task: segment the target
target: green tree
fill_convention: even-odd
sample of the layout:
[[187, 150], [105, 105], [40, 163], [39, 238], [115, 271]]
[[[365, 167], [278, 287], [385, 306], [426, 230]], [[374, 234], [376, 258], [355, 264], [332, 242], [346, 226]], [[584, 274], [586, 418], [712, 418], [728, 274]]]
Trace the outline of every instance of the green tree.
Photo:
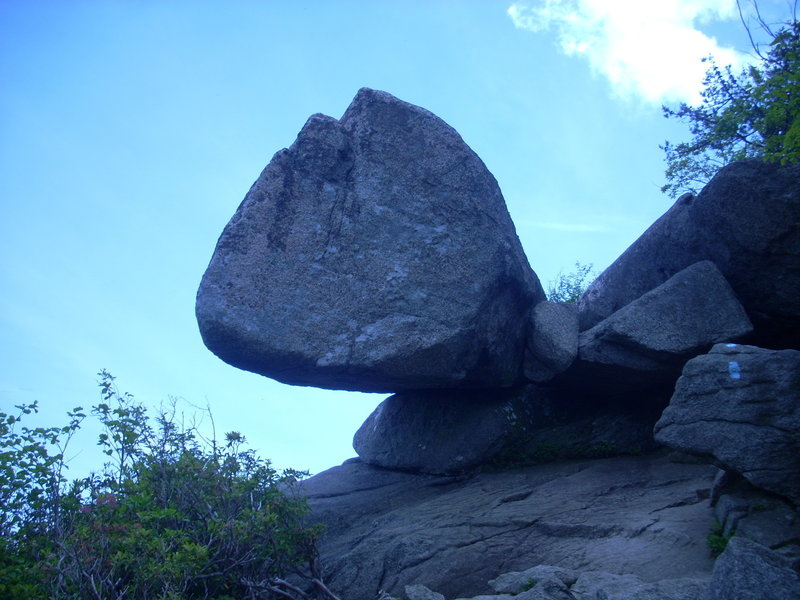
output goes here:
[[312, 599], [337, 600], [323, 582], [315, 543], [321, 529], [306, 525], [307, 506], [293, 484], [308, 473], [287, 470], [280, 474], [252, 450], [245, 448], [245, 438], [238, 432], [227, 433], [224, 442], [204, 438], [195, 426], [179, 424], [174, 409], [149, 420], [147, 410], [130, 395], [118, 392], [112, 376], [104, 371], [100, 375], [102, 401], [91, 410], [104, 429], [97, 442], [109, 460], [100, 471], [68, 485], [64, 476], [64, 447], [86, 417], [80, 408], [73, 410], [66, 427], [29, 429], [19, 422], [36, 409], [36, 405], [19, 407], [19, 415], [0, 414], [0, 500], [4, 507], [0, 524], [0, 598], [107, 599], [153, 600]]
[[578, 301], [596, 275], [593, 271], [593, 264], [583, 265], [579, 262], [575, 262], [575, 272], [565, 274], [560, 270], [555, 279], [550, 282], [546, 293], [548, 300], [552, 302], [563, 302], [574, 303]]
[[[710, 64], [705, 76], [701, 104], [695, 107], [682, 102], [676, 110], [664, 106], [663, 110], [666, 118], [676, 118], [689, 124], [692, 141], [675, 144], [667, 141], [662, 147], [666, 155], [666, 183], [661, 190], [674, 198], [684, 192], [696, 192], [711, 179], [719, 169], [732, 161], [751, 158], [786, 164], [800, 162], [800, 42], [800, 28], [795, 15], [775, 31], [759, 16], [759, 24], [771, 40], [765, 53], [757, 43], [752, 43], [758, 61], [737, 75], [729, 67], [721, 68], [710, 58], [704, 60]], [[752, 31], [742, 18], [749, 35]]]

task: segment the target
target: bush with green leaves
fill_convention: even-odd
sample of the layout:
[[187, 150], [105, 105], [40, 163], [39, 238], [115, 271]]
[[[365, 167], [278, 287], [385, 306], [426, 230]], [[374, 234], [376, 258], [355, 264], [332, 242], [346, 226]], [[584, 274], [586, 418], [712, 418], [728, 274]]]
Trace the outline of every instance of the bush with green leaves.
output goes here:
[[584, 265], [579, 262], [575, 262], [575, 271], [565, 274], [561, 270], [554, 280], [549, 283], [546, 294], [549, 301], [554, 302], [559, 302], [576, 303], [581, 297], [596, 275], [593, 271], [593, 264]]
[[705, 59], [710, 65], [705, 77], [699, 107], [681, 103], [677, 109], [663, 107], [665, 116], [687, 122], [692, 136], [691, 141], [674, 144], [667, 141], [662, 147], [666, 155], [666, 183], [661, 189], [673, 198], [685, 192], [696, 192], [710, 180], [719, 169], [732, 161], [753, 158], [784, 164], [800, 163], [800, 25], [794, 15], [776, 31], [759, 17], [760, 26], [770, 38], [769, 49], [765, 52], [753, 42], [758, 61], [737, 75], [730, 67], [721, 68], [711, 59]]
[[308, 473], [287, 470], [279, 474], [266, 461], [244, 446], [245, 438], [237, 432], [227, 433], [224, 442], [205, 438], [195, 425], [179, 424], [174, 408], [151, 421], [144, 406], [116, 389], [113, 377], [106, 370], [100, 373], [102, 400], [91, 412], [104, 427], [98, 443], [109, 460], [100, 471], [68, 484], [63, 474], [65, 448], [87, 415], [79, 407], [69, 413], [69, 424], [59, 428], [28, 428], [20, 423], [38, 408], [36, 404], [19, 406], [16, 416], [0, 412], [0, 502], [4, 508], [0, 522], [0, 598], [110, 599], [208, 600], [337, 598], [323, 583], [315, 543], [321, 529], [306, 525], [307, 506], [293, 484]]

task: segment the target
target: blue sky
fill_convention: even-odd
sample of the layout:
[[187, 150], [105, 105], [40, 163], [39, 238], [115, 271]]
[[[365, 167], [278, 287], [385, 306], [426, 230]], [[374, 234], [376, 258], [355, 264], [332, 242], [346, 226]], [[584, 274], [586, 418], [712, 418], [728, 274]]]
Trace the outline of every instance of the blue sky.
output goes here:
[[[0, 410], [38, 399], [43, 423], [60, 424], [67, 408], [98, 402], [96, 372], [108, 368], [122, 387], [152, 407], [173, 397], [213, 409], [218, 434], [235, 428], [275, 464], [320, 471], [353, 456], [351, 436], [383, 396], [290, 387], [228, 366], [203, 347], [194, 317], [194, 296], [218, 236], [273, 153], [291, 144], [308, 116], [320, 112], [339, 118], [360, 87], [377, 88], [429, 109], [455, 127], [497, 178], [531, 265], [545, 285], [577, 260], [603, 270], [672, 203], [660, 193], [664, 166], [660, 143], [685, 137], [685, 127], [662, 118], [660, 103], [697, 98], [700, 58], [712, 51], [722, 60], [743, 61], [747, 43], [732, 0], [545, 0], [517, 4], [507, 0], [285, 1], [1, 0], [0, 15]], [[71, 448], [78, 470], [96, 460], [91, 430]], [[782, 0], [761, 2], [780, 11]]]

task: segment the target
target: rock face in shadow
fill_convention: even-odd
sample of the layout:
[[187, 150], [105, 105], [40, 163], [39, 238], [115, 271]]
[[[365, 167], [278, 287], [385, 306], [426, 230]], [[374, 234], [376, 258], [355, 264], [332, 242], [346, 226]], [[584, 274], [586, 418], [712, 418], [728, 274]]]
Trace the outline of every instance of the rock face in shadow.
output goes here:
[[290, 384], [372, 392], [394, 392], [408, 389], [510, 386], [520, 379], [525, 341], [525, 322], [531, 307], [545, 298], [541, 285], [528, 264], [496, 180], [457, 132], [432, 113], [382, 92], [362, 88], [340, 121], [323, 115], [312, 115], [290, 148], [278, 152], [254, 184], [222, 234], [198, 292], [196, 311], [204, 343], [225, 362]]
[[708, 354], [695, 358], [687, 363], [677, 384], [671, 401], [655, 427], [655, 439], [659, 442], [680, 450], [710, 457], [724, 467], [741, 474], [754, 485], [789, 498], [796, 503], [800, 503], [800, 351], [792, 350], [773, 351], [751, 346], [718, 344]]
[[583, 401], [555, 389], [530, 384], [514, 388], [476, 391], [438, 390], [399, 393], [383, 401], [367, 419], [355, 435], [353, 445], [360, 458], [366, 463], [385, 468], [434, 474], [459, 473], [484, 465], [534, 464], [561, 458], [601, 457], [652, 450], [655, 446], [652, 440], [652, 426], [661, 410], [651, 405], [638, 406], [622, 403]]
[[505, 573], [543, 564], [572, 569], [634, 575], [646, 583], [680, 577], [707, 578], [713, 566], [705, 542], [713, 516], [707, 500], [715, 469], [706, 465], [673, 464], [662, 455], [561, 462], [523, 469], [461, 477], [418, 475], [378, 469], [355, 459], [302, 482], [301, 489], [310, 502], [313, 518], [328, 525], [319, 544], [329, 586], [349, 600], [374, 600], [379, 589], [400, 597], [405, 585], [421, 584], [449, 598], [474, 596], [492, 591], [487, 582]]
[[506, 443], [516, 421], [514, 406], [523, 394], [522, 389], [506, 390], [499, 389], [490, 391], [439, 391], [433, 390], [395, 394], [382, 402], [357, 431], [354, 437], [353, 446], [360, 458], [367, 463], [391, 469], [437, 474], [467, 470], [489, 461]]
[[722, 169], [697, 197], [683, 196], [592, 283], [579, 302], [581, 330], [588, 329], [690, 265], [701, 260], [709, 260], [715, 263], [732, 287], [756, 328], [753, 343], [770, 347], [793, 347], [800, 338], [800, 183], [800, 164], [785, 166], [754, 161], [735, 162]]

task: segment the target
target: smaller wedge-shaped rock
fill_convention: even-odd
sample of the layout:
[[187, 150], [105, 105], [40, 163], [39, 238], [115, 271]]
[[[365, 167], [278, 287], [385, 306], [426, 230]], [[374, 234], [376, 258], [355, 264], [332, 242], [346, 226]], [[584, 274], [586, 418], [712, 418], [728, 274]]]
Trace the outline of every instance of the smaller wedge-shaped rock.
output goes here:
[[610, 391], [635, 392], [650, 385], [663, 385], [670, 389], [686, 361], [708, 350], [714, 343], [737, 340], [752, 331], [751, 322], [730, 286], [714, 264], [709, 261], [700, 261], [681, 271], [662, 284], [618, 311], [591, 329], [580, 334], [577, 367], [586, 374], [585, 381], [598, 388], [606, 388]]

